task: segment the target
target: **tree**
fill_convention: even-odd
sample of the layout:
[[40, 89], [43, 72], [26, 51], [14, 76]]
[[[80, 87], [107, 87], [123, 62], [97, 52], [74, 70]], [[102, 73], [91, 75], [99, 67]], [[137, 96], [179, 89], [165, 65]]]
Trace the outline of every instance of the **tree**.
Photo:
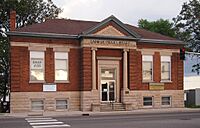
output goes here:
[[160, 33], [160, 34], [172, 37], [175, 37], [175, 31], [173, 27], [173, 23], [172, 23], [168, 20], [161, 19], [154, 21], [149, 21], [145, 19], [141, 19], [138, 21], [138, 25], [140, 29], [141, 28], [154, 32]]
[[1, 100], [3, 96], [3, 100], [4, 102], [9, 91], [9, 72], [10, 68], [9, 59], [9, 42], [5, 32], [9, 31], [9, 15], [11, 10], [16, 10], [17, 16], [16, 15], [17, 21], [17, 28], [29, 25], [35, 23], [39, 23], [44, 22], [46, 18], [51, 19], [58, 17], [58, 15], [61, 11], [61, 9], [56, 6], [51, 0], [5, 0], [1, 0], [0, 3], [0, 100]]
[[1, 72], [0, 79], [0, 98], [3, 97], [3, 101], [5, 101], [6, 95], [8, 95], [9, 89], [8, 91], [9, 87], [8, 85], [9, 77], [9, 46], [8, 42], [9, 43], [7, 38], [3, 37], [0, 40], [0, 74]]
[[[182, 11], [181, 9], [180, 14], [177, 15], [176, 18], [173, 18], [175, 28], [177, 36], [179, 39], [184, 41], [188, 44], [186, 44], [186, 48], [190, 49], [194, 52], [200, 53], [200, 1], [198, 0], [190, 0], [189, 2], [185, 2], [182, 6]], [[193, 66], [193, 71], [198, 73], [196, 74], [199, 74], [200, 72], [200, 63]]]

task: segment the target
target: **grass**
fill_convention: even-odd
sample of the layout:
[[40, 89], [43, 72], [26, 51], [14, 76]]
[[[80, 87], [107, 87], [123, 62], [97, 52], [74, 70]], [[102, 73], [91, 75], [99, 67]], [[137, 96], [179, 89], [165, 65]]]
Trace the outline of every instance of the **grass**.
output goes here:
[[185, 106], [188, 108], [200, 108], [200, 105], [187, 105], [189, 106]]

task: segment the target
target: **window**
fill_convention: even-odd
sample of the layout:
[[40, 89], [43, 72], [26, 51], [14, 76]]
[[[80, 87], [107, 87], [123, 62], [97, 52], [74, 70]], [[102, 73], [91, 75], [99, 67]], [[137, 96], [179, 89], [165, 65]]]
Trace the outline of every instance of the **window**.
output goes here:
[[55, 80], [57, 81], [61, 81], [59, 80], [64, 81], [68, 81], [68, 53], [66, 52], [55, 52]]
[[56, 100], [56, 109], [67, 109], [68, 108], [68, 104], [67, 100]]
[[163, 96], [162, 99], [162, 105], [169, 105], [167, 106], [171, 105], [171, 97], [169, 96]]
[[150, 97], [143, 97], [143, 106], [152, 106], [152, 99], [154, 98]]
[[44, 52], [34, 51], [30, 51], [30, 81], [43, 81], [44, 79]]
[[142, 57], [142, 62], [143, 60], [142, 64], [142, 68], [143, 72], [142, 70], [143, 76], [143, 81], [153, 81], [153, 56], [151, 55], [145, 55], [143, 56]]
[[161, 81], [170, 81], [171, 79], [171, 56], [161, 56]]
[[43, 110], [44, 109], [44, 105], [43, 100], [35, 100], [31, 101], [31, 104], [32, 110]]

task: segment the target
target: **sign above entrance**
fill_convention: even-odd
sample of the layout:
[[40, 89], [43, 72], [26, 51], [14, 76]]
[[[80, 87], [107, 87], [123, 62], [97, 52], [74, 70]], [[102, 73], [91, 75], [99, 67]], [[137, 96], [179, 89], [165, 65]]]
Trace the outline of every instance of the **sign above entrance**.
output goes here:
[[102, 72], [101, 77], [104, 77], [113, 78], [113, 74], [108, 71], [105, 71], [105, 73], [103, 73]]
[[121, 40], [117, 40], [101, 39], [84, 39], [82, 43], [83, 47], [91, 47], [108, 48], [112, 47], [113, 48], [126, 48], [135, 49], [136, 47], [136, 42], [132, 41]]

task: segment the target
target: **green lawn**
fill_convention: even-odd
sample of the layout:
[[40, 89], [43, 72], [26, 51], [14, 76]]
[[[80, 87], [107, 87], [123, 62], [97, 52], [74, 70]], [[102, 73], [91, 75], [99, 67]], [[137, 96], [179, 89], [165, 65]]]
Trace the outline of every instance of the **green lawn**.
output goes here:
[[187, 105], [189, 106], [185, 106], [188, 108], [200, 108], [200, 105]]

